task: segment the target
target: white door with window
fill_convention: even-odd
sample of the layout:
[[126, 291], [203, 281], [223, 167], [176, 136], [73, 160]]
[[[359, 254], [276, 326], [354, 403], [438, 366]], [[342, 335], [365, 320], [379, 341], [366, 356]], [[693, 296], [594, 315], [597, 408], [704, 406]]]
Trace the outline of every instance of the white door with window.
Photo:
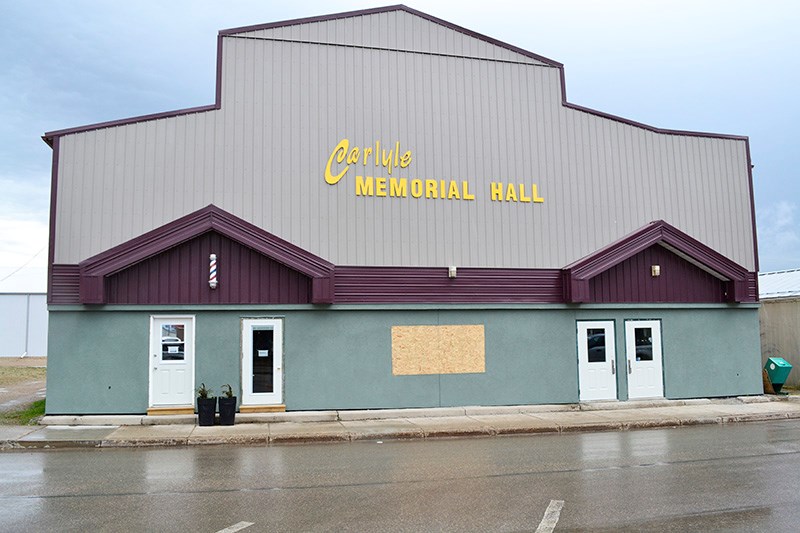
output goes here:
[[151, 407], [192, 406], [194, 401], [194, 316], [151, 316], [149, 366], [150, 382], [149, 401]]
[[282, 364], [282, 329], [283, 321], [279, 319], [254, 318], [242, 320], [242, 405], [279, 405], [283, 403], [282, 390], [283, 379]]
[[661, 340], [661, 323], [657, 320], [630, 320], [625, 322], [626, 340], [626, 351], [628, 378], [628, 395], [630, 399], [649, 398], [660, 398], [664, 396], [663, 383], [663, 372]]
[[616, 370], [614, 332], [614, 321], [578, 321], [577, 326], [577, 340], [579, 364], [579, 401], [608, 400], [617, 400]]

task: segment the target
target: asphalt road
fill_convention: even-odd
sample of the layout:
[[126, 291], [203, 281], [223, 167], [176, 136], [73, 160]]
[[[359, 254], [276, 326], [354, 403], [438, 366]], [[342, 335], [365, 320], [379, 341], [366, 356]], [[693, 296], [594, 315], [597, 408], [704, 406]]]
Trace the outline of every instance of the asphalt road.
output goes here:
[[[160, 449], [115, 449], [0, 453], [0, 531], [183, 531], [216, 532], [235, 525], [246, 533], [264, 531], [535, 531], [540, 525], [560, 531], [797, 531], [800, 519], [800, 421], [785, 421], [615, 432], [528, 436], [261, 447], [203, 447]], [[563, 500], [563, 509], [543, 520], [549, 505]]]

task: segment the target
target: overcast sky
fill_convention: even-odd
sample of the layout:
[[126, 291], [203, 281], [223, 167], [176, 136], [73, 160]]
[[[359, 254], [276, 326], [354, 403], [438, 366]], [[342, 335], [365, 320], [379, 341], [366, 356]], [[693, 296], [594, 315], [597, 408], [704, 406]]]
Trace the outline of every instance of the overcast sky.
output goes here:
[[[800, 268], [800, 182], [797, 170], [800, 165], [800, 112], [797, 100], [800, 87], [800, 3], [795, 0], [682, 0], [660, 1], [624, 0], [548, 0], [478, 2], [474, 1], [408, 2], [409, 6], [565, 64], [567, 96], [571, 102], [663, 128], [749, 135], [753, 162], [761, 271]], [[0, 0], [0, 280], [21, 265], [46, 266], [51, 150], [40, 138], [47, 131], [213, 103], [215, 87], [216, 34], [221, 29], [386, 5], [372, 1], [306, 1], [298, 2], [194, 0], [115, 2], [101, 1], [31, 2]]]

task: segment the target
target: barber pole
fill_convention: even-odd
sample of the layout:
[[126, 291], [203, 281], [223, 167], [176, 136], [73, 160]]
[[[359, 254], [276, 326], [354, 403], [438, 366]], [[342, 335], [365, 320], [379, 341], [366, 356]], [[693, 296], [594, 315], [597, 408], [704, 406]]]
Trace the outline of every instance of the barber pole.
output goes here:
[[217, 263], [215, 254], [210, 254], [209, 275], [209, 285], [211, 289], [216, 289], [218, 283], [217, 278]]

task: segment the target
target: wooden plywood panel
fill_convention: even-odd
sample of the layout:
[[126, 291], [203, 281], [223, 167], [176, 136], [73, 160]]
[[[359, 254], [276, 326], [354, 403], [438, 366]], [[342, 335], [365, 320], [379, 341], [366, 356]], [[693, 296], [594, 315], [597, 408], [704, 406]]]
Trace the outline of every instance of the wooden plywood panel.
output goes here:
[[392, 326], [392, 371], [394, 375], [451, 374], [462, 373], [485, 373], [485, 341], [483, 325], [429, 325], [427, 326]]

